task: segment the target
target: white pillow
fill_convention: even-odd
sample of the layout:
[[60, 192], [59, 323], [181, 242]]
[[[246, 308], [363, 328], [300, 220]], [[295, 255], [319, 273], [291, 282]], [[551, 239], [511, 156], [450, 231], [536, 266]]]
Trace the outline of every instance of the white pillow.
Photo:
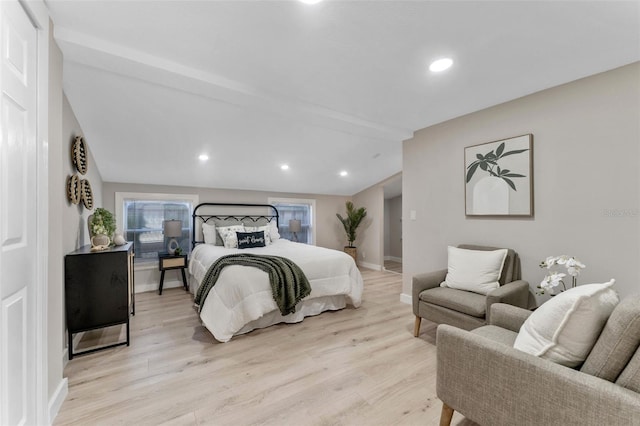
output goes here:
[[462, 249], [448, 246], [448, 271], [444, 282], [440, 284], [443, 287], [448, 287], [456, 289], [465, 290], [486, 295], [492, 290], [500, 286], [499, 281], [501, 273], [508, 250], [506, 249], [501, 249], [490, 251]]
[[239, 225], [235, 225], [222, 227], [215, 227], [221, 237], [224, 243], [224, 248], [237, 248], [238, 244], [236, 232], [245, 232], [245, 228], [243, 224]]
[[277, 223], [275, 219], [274, 219], [269, 222], [270, 230], [270, 237], [272, 242], [277, 240], [281, 238], [280, 234], [279, 233]]
[[269, 245], [272, 241], [271, 242], [270, 232], [271, 228], [268, 224], [264, 226], [256, 226], [258, 227], [245, 226], [246, 233], [247, 232], [264, 232], [265, 241], [265, 245]]
[[606, 283], [582, 285], [560, 293], [536, 309], [523, 324], [514, 344], [514, 348], [568, 367], [575, 367], [579, 365], [585, 360], [599, 336], [612, 311], [619, 301], [618, 293], [612, 288], [615, 280]]
[[216, 229], [215, 225], [210, 224], [206, 223], [202, 223], [202, 230], [205, 244], [209, 244], [216, 245]]

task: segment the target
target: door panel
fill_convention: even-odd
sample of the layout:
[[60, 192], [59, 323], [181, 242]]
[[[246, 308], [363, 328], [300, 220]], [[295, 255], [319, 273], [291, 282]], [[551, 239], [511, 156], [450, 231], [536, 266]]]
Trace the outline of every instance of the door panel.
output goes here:
[[36, 318], [35, 299], [37, 259], [36, 255], [37, 163], [36, 135], [37, 67], [37, 32], [18, 1], [0, 1], [0, 222], [0, 424], [35, 424], [36, 375]]

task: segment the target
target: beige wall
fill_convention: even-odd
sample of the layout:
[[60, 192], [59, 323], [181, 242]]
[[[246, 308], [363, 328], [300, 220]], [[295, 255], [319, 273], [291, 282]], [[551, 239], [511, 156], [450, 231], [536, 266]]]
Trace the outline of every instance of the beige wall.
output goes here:
[[365, 207], [367, 210], [367, 216], [357, 231], [357, 237], [355, 243], [358, 250], [357, 257], [357, 261], [359, 265], [374, 269], [381, 269], [384, 263], [384, 224], [385, 220], [384, 193], [384, 187], [385, 183], [393, 179], [397, 178], [397, 174], [383, 181], [354, 195], [352, 200], [356, 208]]
[[80, 175], [74, 167], [69, 153], [72, 144], [76, 136], [84, 135], [81, 127], [65, 95], [63, 101], [63, 126], [62, 130], [63, 168], [65, 179], [76, 172], [81, 179], [88, 179], [92, 188], [94, 199], [94, 210], [86, 210], [81, 201], [77, 206], [65, 201], [63, 209], [62, 225], [63, 231], [63, 244], [66, 253], [85, 245], [90, 244], [87, 223], [87, 218], [95, 209], [102, 206], [102, 178], [91, 152], [91, 139], [84, 138], [88, 151], [88, 166], [86, 175]]
[[[316, 199], [316, 245], [334, 249], [342, 250], [347, 241], [340, 223], [336, 217], [336, 213], [345, 211], [344, 204], [350, 197], [288, 193], [274, 193], [258, 191], [235, 190], [204, 188], [156, 185], [113, 183], [109, 182], [103, 184], [103, 199], [105, 208], [118, 214], [115, 208], [115, 192], [157, 193], [184, 194], [197, 194], [200, 202], [259, 203], [267, 203], [268, 197], [281, 198], [291, 198]], [[144, 291], [157, 287], [160, 274], [156, 268], [150, 269], [136, 268], [136, 289]], [[171, 274], [167, 273], [165, 287], [177, 286], [179, 277], [177, 273]]]
[[393, 258], [400, 259], [402, 258], [402, 196], [398, 196], [390, 199], [385, 200], [385, 202], [388, 206], [388, 212], [385, 212], [385, 219], [387, 214], [388, 214], [389, 226], [389, 251], [385, 252], [385, 256], [389, 256]]
[[[47, 316], [48, 320], [48, 394], [51, 399], [63, 379], [63, 368], [66, 361], [66, 324], [64, 304], [64, 255], [89, 242], [86, 229], [86, 219], [90, 212], [80, 205], [73, 205], [68, 201], [66, 193], [66, 183], [67, 177], [77, 172], [73, 167], [70, 152], [72, 143], [76, 135], [82, 135], [82, 131], [64, 94], [62, 86], [63, 56], [53, 37], [53, 23], [50, 27], [49, 62], [49, 140], [48, 165], [49, 191], [48, 290]], [[92, 186], [95, 207], [101, 206], [102, 180], [90, 151], [90, 141], [87, 141], [89, 166], [87, 174], [79, 177], [89, 180]]]
[[[638, 292], [640, 248], [640, 62], [621, 68], [570, 83], [420, 130], [403, 145], [403, 205], [404, 265], [403, 300], [410, 294], [411, 276], [417, 273], [447, 267], [446, 246], [467, 243], [511, 247], [520, 253], [524, 278], [535, 288], [545, 274], [537, 265], [547, 256], [565, 254], [576, 256], [587, 265], [578, 283], [603, 282], [613, 277], [621, 297]], [[532, 132], [534, 139], [534, 179], [535, 217], [528, 219], [488, 219], [464, 218], [463, 149], [468, 146]], [[409, 219], [412, 210], [416, 212], [416, 220]]]

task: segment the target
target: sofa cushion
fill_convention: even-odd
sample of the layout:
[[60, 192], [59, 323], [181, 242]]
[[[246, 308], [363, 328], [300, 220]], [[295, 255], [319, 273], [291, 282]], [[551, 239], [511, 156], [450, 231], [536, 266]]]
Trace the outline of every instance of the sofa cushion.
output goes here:
[[448, 267], [447, 276], [441, 286], [451, 288], [479, 293], [485, 295], [500, 286], [499, 281], [507, 253], [507, 249], [500, 249], [491, 251], [479, 250], [468, 250], [449, 246], [448, 249]]
[[640, 348], [638, 348], [624, 369], [621, 373], [616, 381], [616, 384], [639, 393], [640, 393]]
[[582, 372], [614, 382], [633, 356], [640, 344], [640, 296], [625, 298], [616, 307], [609, 318], [603, 330], [581, 369]]
[[514, 344], [514, 348], [568, 367], [576, 367], [584, 361], [594, 345], [606, 322], [619, 300], [618, 295], [612, 287], [615, 279], [603, 284], [591, 284], [575, 287], [559, 294], [542, 305], [530, 315], [521, 328]]
[[470, 332], [472, 333], [481, 336], [493, 341], [512, 347], [517, 337], [518, 333], [507, 329], [492, 325], [487, 325], [475, 329]]
[[429, 303], [440, 306], [475, 317], [482, 318], [486, 317], [486, 296], [471, 292], [452, 289], [444, 287], [431, 288], [420, 293], [420, 300]]

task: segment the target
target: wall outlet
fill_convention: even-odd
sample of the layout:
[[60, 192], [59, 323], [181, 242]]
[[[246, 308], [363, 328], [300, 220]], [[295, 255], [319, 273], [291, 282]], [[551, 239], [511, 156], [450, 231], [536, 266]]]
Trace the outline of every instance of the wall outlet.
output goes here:
[[366, 254], [363, 250], [362, 254], [362, 258], [365, 259], [366, 258]]

